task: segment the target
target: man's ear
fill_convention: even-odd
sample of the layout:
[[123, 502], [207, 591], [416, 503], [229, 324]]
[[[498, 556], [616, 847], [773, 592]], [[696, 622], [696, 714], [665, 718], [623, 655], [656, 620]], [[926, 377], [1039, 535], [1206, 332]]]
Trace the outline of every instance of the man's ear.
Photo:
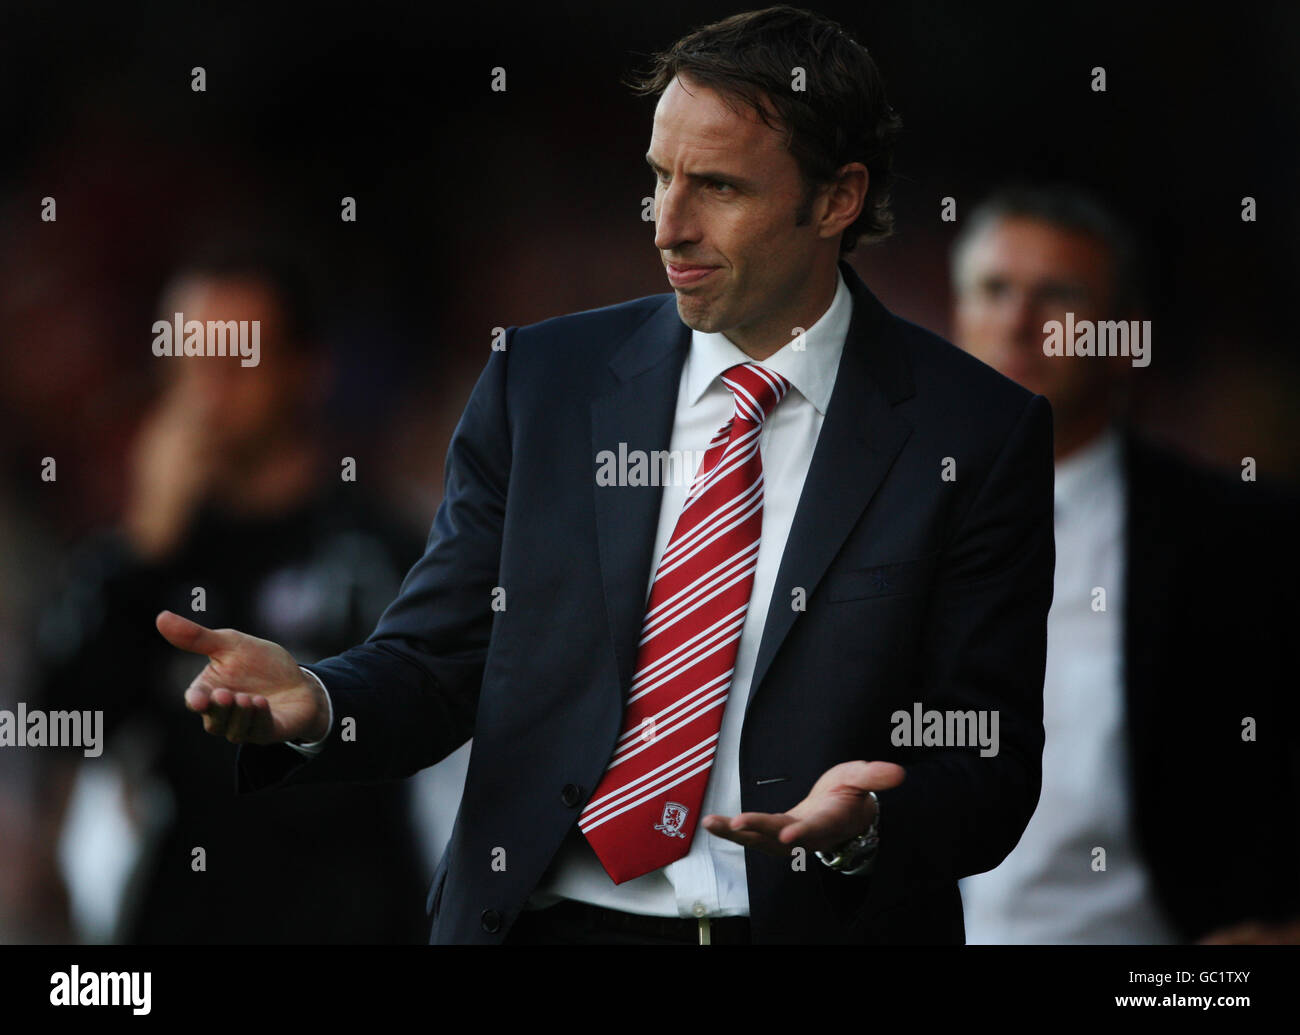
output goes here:
[[859, 161], [842, 166], [837, 172], [835, 179], [822, 187], [819, 193], [825, 204], [819, 227], [819, 236], [826, 238], [840, 234], [851, 226], [861, 214], [869, 188], [869, 170]]

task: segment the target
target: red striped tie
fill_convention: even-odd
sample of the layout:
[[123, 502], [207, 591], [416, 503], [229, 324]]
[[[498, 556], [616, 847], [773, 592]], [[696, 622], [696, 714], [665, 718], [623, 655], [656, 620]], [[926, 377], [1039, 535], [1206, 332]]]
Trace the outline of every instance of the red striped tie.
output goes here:
[[785, 378], [756, 364], [746, 363], [730, 367], [721, 378], [734, 395], [734, 414], [712, 439], [654, 576], [621, 733], [605, 773], [579, 818], [579, 826], [614, 882], [619, 884], [666, 865], [688, 854], [709, 777], [754, 578], [762, 524], [764, 482], [758, 442], [762, 424], [791, 386]]

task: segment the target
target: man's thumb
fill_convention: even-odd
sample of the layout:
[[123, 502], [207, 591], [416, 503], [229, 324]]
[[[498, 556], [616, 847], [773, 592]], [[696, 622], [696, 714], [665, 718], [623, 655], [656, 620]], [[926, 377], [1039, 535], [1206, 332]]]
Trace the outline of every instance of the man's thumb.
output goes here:
[[232, 646], [233, 630], [214, 630], [169, 611], [163, 611], [156, 618], [155, 623], [158, 630], [167, 641], [180, 649], [209, 656], [223, 649], [227, 649]]
[[872, 761], [865, 764], [863, 771], [865, 778], [864, 785], [876, 790], [883, 790], [898, 786], [904, 781], [906, 773], [905, 768], [894, 763], [882, 761]]

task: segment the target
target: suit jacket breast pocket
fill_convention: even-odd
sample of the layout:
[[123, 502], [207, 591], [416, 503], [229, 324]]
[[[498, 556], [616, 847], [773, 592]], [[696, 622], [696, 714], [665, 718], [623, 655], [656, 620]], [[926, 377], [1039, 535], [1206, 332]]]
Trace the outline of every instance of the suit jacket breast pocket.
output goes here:
[[928, 586], [937, 556], [933, 554], [913, 559], [895, 561], [830, 573], [827, 579], [827, 598], [830, 603], [922, 593]]

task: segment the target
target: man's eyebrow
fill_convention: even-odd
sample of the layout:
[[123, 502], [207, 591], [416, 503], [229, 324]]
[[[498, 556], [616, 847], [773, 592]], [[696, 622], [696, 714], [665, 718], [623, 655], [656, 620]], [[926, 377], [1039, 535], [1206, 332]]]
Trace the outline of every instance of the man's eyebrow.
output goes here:
[[[752, 182], [728, 172], [706, 170], [688, 174], [688, 178], [698, 181], [722, 181], [743, 189], [753, 189]], [[660, 173], [666, 171], [647, 153], [646, 162], [655, 173]]]

